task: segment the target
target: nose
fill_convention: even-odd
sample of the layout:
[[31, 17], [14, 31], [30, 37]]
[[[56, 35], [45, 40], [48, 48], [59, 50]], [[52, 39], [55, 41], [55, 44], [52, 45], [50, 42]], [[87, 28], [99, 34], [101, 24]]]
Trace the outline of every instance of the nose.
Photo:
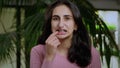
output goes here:
[[60, 20], [58, 24], [59, 29], [60, 28], [63, 28], [64, 26], [64, 21], [62, 20]]

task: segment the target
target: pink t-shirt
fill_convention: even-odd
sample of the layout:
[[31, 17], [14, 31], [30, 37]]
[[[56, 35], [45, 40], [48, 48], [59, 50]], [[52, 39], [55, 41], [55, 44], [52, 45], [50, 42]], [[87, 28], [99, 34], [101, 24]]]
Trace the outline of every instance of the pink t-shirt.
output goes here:
[[[44, 59], [45, 53], [45, 46], [43, 45], [38, 45], [34, 47], [33, 47], [31, 51], [30, 62], [30, 68], [81, 68], [79, 67], [74, 63], [69, 62], [67, 59], [67, 57], [63, 56], [62, 55], [57, 53], [55, 56], [56, 57], [52, 60], [54, 61], [48, 61]], [[92, 48], [92, 52], [91, 50], [92, 54], [92, 59], [91, 64], [90, 64], [85, 68], [101, 68], [100, 56], [97, 50], [93, 47]]]

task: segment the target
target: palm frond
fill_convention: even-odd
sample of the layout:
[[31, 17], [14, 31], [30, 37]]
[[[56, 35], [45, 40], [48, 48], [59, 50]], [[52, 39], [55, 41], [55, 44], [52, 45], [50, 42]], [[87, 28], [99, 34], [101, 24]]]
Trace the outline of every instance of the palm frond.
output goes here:
[[9, 33], [5, 33], [7, 34], [0, 34], [0, 63], [3, 62], [7, 61], [7, 60], [12, 58], [12, 55], [15, 51], [15, 46], [13, 45], [13, 41], [11, 41], [12, 39], [12, 35]]
[[[83, 20], [85, 24], [88, 29], [88, 30], [93, 38], [94, 45], [95, 47], [99, 47], [102, 60], [104, 55], [106, 58], [106, 60], [108, 67], [109, 68], [110, 64], [110, 59], [113, 54], [110, 53], [113, 52], [117, 52], [119, 54], [118, 46], [117, 45], [110, 31], [106, 25], [104, 21], [102, 21], [100, 17], [96, 14], [96, 10], [90, 3], [85, 0], [86, 1], [80, 0], [82, 1], [75, 1], [75, 2], [78, 6], [80, 11], [83, 18]], [[103, 36], [106, 38], [109, 38], [106, 40], [105, 39], [104, 41]], [[109, 44], [106, 44], [106, 41], [110, 41], [109, 42]], [[96, 28], [97, 25], [99, 28]], [[108, 53], [109, 51], [109, 55]], [[99, 36], [96, 36], [97, 35]]]

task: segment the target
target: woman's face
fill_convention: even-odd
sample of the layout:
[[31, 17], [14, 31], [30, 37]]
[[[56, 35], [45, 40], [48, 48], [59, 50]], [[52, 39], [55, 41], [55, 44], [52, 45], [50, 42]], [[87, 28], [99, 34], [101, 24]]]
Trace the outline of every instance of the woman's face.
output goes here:
[[52, 32], [56, 32], [57, 31], [58, 32], [56, 36], [60, 39], [63, 39], [71, 37], [72, 39], [73, 31], [77, 29], [77, 25], [76, 27], [75, 23], [72, 12], [71, 11], [66, 5], [60, 5], [56, 7], [55, 7], [54, 11], [53, 9], [51, 24], [51, 28]]

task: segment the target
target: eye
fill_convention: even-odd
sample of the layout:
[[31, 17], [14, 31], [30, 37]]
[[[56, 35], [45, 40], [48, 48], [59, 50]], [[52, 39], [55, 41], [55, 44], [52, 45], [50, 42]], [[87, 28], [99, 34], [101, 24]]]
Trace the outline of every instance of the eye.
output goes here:
[[53, 16], [52, 20], [56, 21], [60, 19], [58, 17], [54, 17]]
[[68, 20], [71, 18], [69, 17], [64, 18], [67, 20]]
[[64, 19], [67, 21], [73, 19], [70, 17], [65, 17]]

